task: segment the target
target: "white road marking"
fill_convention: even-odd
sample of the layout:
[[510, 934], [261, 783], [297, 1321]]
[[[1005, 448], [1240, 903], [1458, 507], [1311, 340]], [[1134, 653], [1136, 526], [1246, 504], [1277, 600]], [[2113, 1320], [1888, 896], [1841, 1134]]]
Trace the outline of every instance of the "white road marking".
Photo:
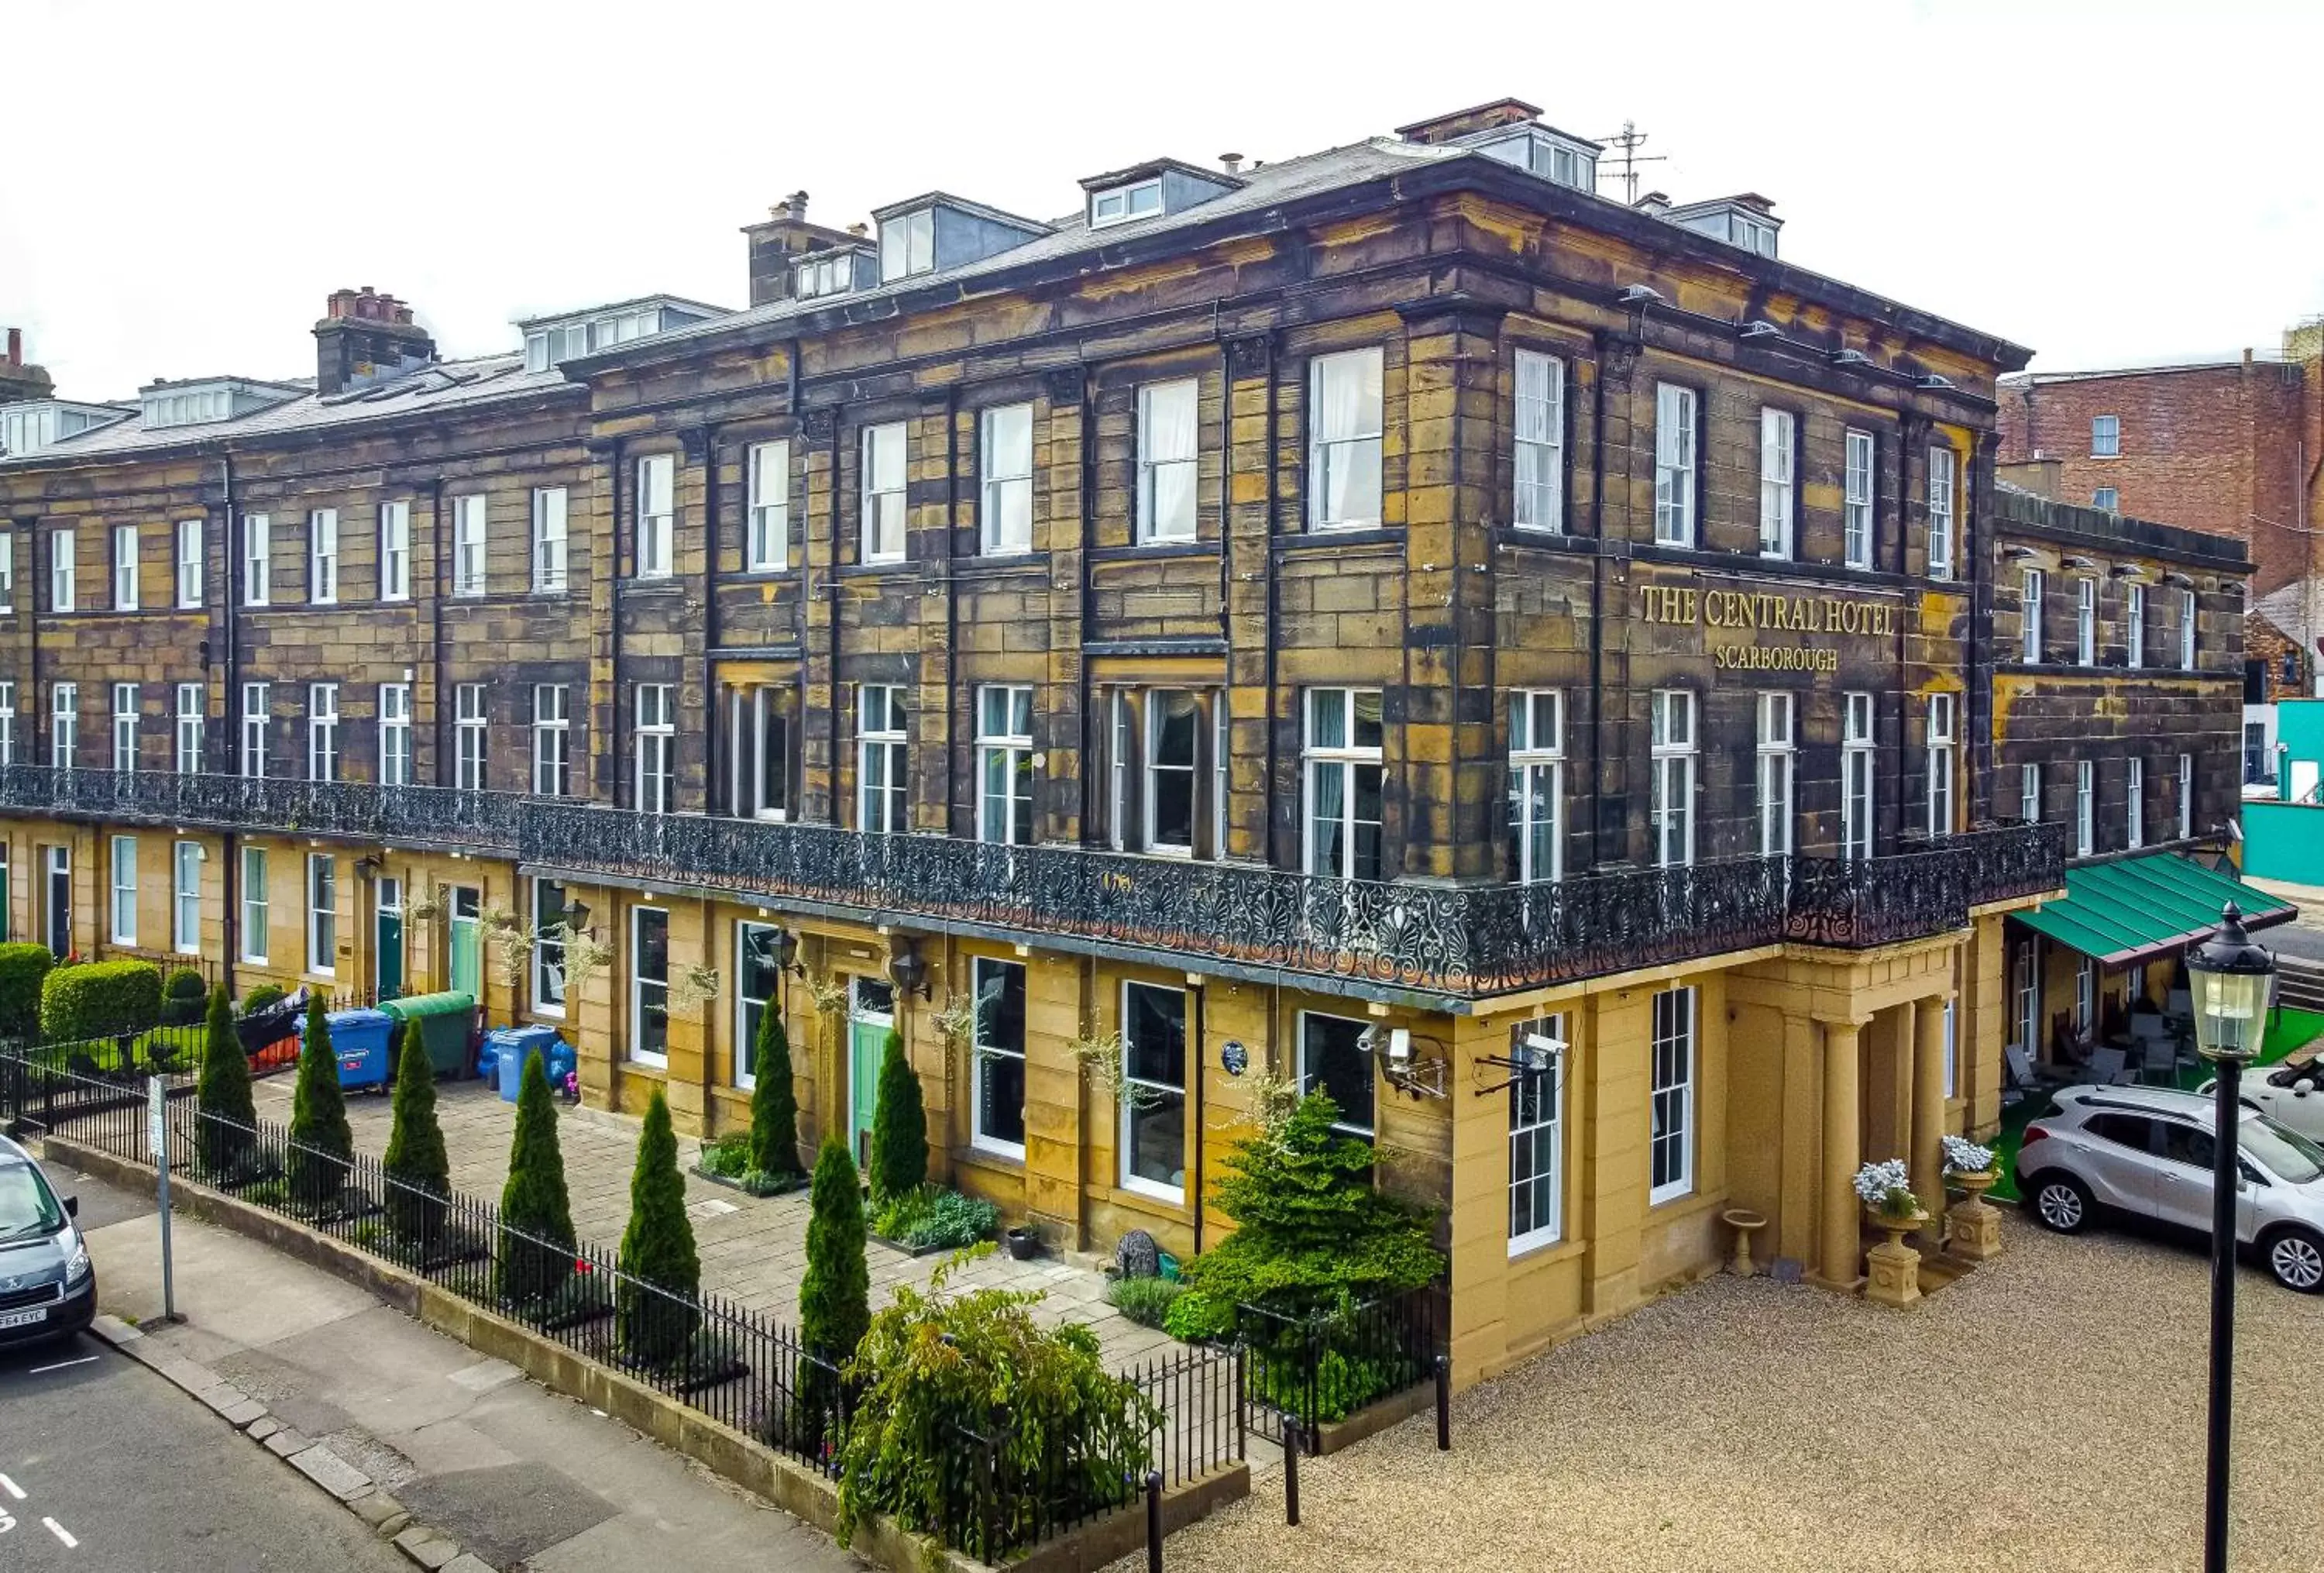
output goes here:
[[6, 1475], [0, 1473], [0, 1491], [4, 1491], [14, 1499], [19, 1501], [25, 1500], [26, 1494]]
[[42, 1522], [67, 1549], [76, 1549], [78, 1544], [77, 1539], [63, 1528], [52, 1518], [44, 1517]]
[[83, 1364], [95, 1363], [98, 1357], [92, 1356], [33, 1368], [27, 1374], [37, 1374], [74, 1366]]

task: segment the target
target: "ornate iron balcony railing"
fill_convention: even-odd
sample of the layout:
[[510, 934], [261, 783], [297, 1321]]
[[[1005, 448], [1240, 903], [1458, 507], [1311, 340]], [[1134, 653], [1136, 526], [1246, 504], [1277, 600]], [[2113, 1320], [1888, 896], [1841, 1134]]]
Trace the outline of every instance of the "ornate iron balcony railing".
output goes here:
[[1601, 870], [1554, 884], [1456, 887], [1325, 879], [1263, 867], [1122, 855], [1066, 847], [1006, 847], [940, 836], [867, 834], [825, 827], [683, 814], [659, 815], [496, 792], [14, 766], [0, 771], [0, 811], [447, 846], [550, 868], [828, 907], [888, 921], [918, 919], [1399, 988], [1480, 996], [1783, 941], [1860, 948], [1934, 934], [1964, 925], [1971, 905], [2053, 890], [2063, 883], [2063, 826], [2011, 826], [1947, 838], [1897, 856], [1863, 859], [1749, 857], [1678, 867]]

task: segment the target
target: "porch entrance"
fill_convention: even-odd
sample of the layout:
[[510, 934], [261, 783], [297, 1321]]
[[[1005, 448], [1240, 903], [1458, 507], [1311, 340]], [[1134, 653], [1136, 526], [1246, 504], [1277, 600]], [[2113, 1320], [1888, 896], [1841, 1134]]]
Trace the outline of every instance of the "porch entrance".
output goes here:
[[384, 999], [401, 996], [404, 986], [403, 904], [401, 881], [383, 874], [375, 882], [374, 983], [377, 997]]
[[456, 886], [449, 892], [449, 986], [452, 992], [464, 993], [481, 1000], [481, 892], [475, 887]]

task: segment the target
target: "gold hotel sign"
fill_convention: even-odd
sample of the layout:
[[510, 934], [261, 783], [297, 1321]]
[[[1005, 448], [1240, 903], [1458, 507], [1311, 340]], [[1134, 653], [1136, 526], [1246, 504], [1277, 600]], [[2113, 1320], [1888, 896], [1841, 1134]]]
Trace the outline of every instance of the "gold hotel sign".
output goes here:
[[1747, 643], [1720, 643], [1711, 647], [1716, 666], [1724, 669], [1760, 671], [1837, 671], [1839, 651], [1828, 645], [1767, 642], [1767, 634], [1889, 636], [1896, 633], [1899, 606], [1895, 601], [1862, 597], [1797, 596], [1769, 592], [1710, 589], [1648, 585], [1640, 588], [1642, 621], [1652, 624], [1681, 625], [1740, 632], [1752, 636]]

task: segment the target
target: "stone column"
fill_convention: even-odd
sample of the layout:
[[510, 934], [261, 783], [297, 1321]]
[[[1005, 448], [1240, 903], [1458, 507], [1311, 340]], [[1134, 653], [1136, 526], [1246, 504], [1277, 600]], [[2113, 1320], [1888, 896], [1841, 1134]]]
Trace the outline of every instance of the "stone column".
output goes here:
[[1922, 1208], [1932, 1220], [1931, 1230], [1938, 1228], [1933, 1221], [1943, 1217], [1945, 1198], [1942, 1173], [1941, 1138], [1947, 1124], [1943, 1078], [1943, 1024], [1945, 1000], [1934, 996], [1919, 1001], [1914, 1010], [1910, 1161], [1914, 1188]]
[[1859, 1150], [1859, 1025], [1852, 1022], [1823, 1022], [1824, 1047], [1821, 1234], [1819, 1275], [1830, 1287], [1846, 1289], [1857, 1282], [1860, 1237], [1859, 1203], [1851, 1186]]

